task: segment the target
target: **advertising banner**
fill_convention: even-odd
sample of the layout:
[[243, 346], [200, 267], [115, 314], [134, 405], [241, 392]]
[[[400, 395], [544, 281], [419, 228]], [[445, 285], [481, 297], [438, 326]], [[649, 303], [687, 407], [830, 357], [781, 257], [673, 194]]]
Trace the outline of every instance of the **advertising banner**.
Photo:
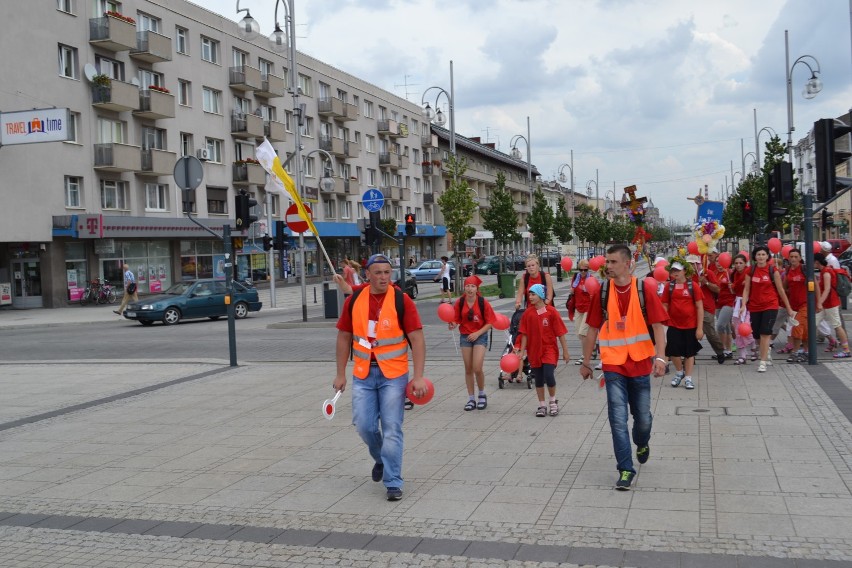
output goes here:
[[32, 143], [66, 141], [71, 139], [71, 128], [70, 113], [68, 108], [52, 108], [0, 113], [0, 145], [15, 145]]

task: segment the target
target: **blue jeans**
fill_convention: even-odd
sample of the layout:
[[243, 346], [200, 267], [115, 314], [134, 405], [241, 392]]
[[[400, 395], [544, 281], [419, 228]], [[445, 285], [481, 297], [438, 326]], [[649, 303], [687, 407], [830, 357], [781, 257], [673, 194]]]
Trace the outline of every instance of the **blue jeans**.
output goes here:
[[353, 424], [363, 441], [367, 444], [369, 452], [374, 461], [384, 465], [384, 473], [383, 480], [385, 487], [404, 487], [401, 473], [404, 444], [402, 427], [404, 413], [405, 393], [408, 380], [408, 374], [392, 379], [386, 379], [377, 365], [371, 365], [368, 375], [364, 380], [353, 377], [352, 388], [352, 402]]
[[608, 409], [608, 416], [610, 424], [618, 470], [636, 472], [633, 467], [632, 450], [628, 428], [628, 405], [633, 418], [633, 427], [632, 431], [633, 443], [638, 447], [647, 446], [650, 439], [652, 424], [652, 416], [650, 410], [650, 376], [646, 375], [638, 377], [628, 378], [613, 372], [605, 372]]

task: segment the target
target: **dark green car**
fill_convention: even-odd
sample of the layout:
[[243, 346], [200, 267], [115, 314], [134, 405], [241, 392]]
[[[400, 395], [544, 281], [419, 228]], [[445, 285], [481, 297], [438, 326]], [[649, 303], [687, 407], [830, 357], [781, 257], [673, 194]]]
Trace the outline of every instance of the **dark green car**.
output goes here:
[[[225, 297], [228, 290], [227, 283], [223, 280], [205, 279], [201, 280], [180, 282], [173, 285], [162, 294], [146, 297], [129, 304], [123, 314], [125, 318], [138, 321], [143, 325], [151, 325], [156, 321], [161, 321], [166, 325], [173, 325], [184, 319], [202, 318], [206, 317], [214, 320], [227, 315], [227, 307]], [[234, 282], [235, 292], [231, 300], [234, 304], [236, 319], [246, 318], [250, 311], [259, 311], [262, 306], [256, 289]]]
[[500, 269], [500, 261], [498, 256], [487, 256], [476, 264], [475, 269], [476, 274], [484, 274], [489, 275], [498, 273]]

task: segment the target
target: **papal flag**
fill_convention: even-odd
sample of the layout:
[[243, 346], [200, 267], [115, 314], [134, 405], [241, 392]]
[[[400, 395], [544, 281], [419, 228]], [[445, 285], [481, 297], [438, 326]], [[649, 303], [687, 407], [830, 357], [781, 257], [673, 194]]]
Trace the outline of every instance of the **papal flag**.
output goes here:
[[270, 142], [266, 138], [256, 149], [255, 155], [260, 164], [270, 176], [270, 181], [266, 186], [265, 190], [282, 195], [289, 195], [290, 199], [296, 204], [299, 215], [308, 225], [309, 230], [318, 238], [318, 232], [300, 197], [299, 193], [293, 180], [283, 167], [279, 158]]

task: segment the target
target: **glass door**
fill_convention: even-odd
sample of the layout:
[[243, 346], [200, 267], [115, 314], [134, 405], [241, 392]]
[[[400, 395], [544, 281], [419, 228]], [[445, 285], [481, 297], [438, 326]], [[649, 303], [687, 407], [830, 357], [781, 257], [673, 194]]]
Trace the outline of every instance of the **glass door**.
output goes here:
[[16, 307], [42, 307], [42, 289], [39, 259], [22, 259], [11, 261], [11, 267], [13, 283], [13, 305]]

